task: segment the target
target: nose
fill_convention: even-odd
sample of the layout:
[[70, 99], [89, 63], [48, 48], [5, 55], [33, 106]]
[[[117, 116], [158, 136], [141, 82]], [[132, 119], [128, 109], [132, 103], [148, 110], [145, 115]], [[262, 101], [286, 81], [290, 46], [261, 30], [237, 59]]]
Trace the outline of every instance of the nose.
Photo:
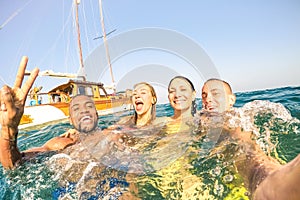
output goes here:
[[81, 113], [85, 113], [89, 112], [89, 109], [85, 106], [84, 105], [81, 109]]
[[177, 98], [181, 96], [182, 96], [182, 92], [180, 90], [176, 90], [174, 93], [174, 97]]
[[139, 94], [137, 93], [135, 93], [132, 97], [131, 99], [133, 103], [136, 99], [140, 98], [139, 97]]

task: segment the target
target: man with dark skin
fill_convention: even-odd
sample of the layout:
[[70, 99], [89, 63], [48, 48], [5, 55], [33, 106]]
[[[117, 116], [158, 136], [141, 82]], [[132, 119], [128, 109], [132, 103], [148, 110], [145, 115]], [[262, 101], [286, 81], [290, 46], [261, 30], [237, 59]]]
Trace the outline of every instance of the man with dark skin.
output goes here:
[[[84, 95], [80, 95], [73, 97], [69, 107], [70, 118], [70, 122], [74, 127], [76, 129], [71, 129], [61, 136], [53, 138], [46, 142], [43, 146], [30, 149], [23, 152], [20, 152], [17, 146], [18, 125], [19, 125], [24, 109], [26, 97], [37, 76], [39, 71], [37, 68], [33, 70], [27, 81], [25, 83], [23, 87], [22, 84], [28, 59], [29, 58], [23, 56], [13, 89], [5, 85], [0, 89], [0, 101], [1, 105], [0, 116], [0, 122], [2, 127], [0, 141], [0, 160], [4, 168], [8, 169], [12, 169], [24, 158], [32, 156], [39, 152], [62, 150], [71, 145], [78, 143], [78, 138], [80, 134], [82, 135], [89, 134], [90, 138], [86, 141], [97, 143], [102, 139], [108, 141], [106, 144], [112, 139], [109, 135], [99, 134], [96, 137], [94, 133], [101, 132], [98, 128], [98, 114], [93, 100], [89, 97]], [[102, 145], [103, 154], [107, 152], [110, 145], [106, 145]]]
[[70, 116], [69, 119], [70, 123], [75, 128], [69, 130], [61, 136], [55, 137], [46, 142], [43, 146], [39, 147], [32, 148], [24, 151], [23, 153], [32, 153], [50, 151], [55, 151], [62, 150], [69, 146], [74, 144], [78, 141], [79, 133], [84, 134], [89, 134], [91, 135], [101, 131], [97, 128], [98, 126], [98, 114], [94, 102], [90, 97], [83, 95], [76, 95], [71, 101], [69, 107], [69, 112]]

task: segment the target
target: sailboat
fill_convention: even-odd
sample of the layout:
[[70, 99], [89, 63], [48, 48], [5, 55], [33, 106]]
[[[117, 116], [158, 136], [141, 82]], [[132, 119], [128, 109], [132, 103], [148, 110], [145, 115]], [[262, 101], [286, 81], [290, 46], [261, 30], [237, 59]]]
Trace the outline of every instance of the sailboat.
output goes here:
[[[78, 0], [74, 0], [76, 8], [76, 24], [78, 41], [80, 64], [80, 69], [78, 74], [70, 74], [56, 73], [49, 71], [40, 72], [39, 76], [46, 76], [64, 78], [68, 78], [67, 82], [57, 86], [45, 93], [41, 92], [42, 87], [36, 87], [32, 88], [29, 94], [29, 105], [25, 107], [23, 116], [18, 129], [28, 129], [33, 127], [42, 126], [51, 123], [55, 123], [67, 119], [69, 115], [69, 103], [74, 96], [79, 95], [89, 95], [94, 101], [99, 115], [103, 115], [128, 110], [132, 108], [130, 98], [131, 90], [116, 92], [115, 86], [112, 88], [114, 93], [108, 93], [103, 83], [99, 82], [94, 82], [86, 80], [81, 49], [80, 30], [78, 20]], [[104, 45], [106, 46], [106, 54], [113, 84], [113, 86], [115, 85], [106, 41], [106, 36], [103, 19], [101, 0], [99, 0], [100, 11]], [[43, 104], [41, 96], [47, 96], [48, 102]], [[30, 72], [26, 72], [25, 75], [30, 75]]]

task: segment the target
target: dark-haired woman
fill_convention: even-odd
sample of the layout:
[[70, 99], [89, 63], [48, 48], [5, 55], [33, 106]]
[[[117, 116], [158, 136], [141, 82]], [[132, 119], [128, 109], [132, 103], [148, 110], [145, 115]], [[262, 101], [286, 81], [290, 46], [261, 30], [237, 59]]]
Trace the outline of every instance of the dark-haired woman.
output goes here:
[[196, 102], [195, 104], [196, 92], [193, 84], [188, 78], [181, 76], [176, 76], [169, 82], [168, 91], [168, 97], [170, 104], [174, 111], [174, 115], [168, 118], [167, 119], [168, 122], [167, 127], [167, 133], [176, 133], [188, 130], [190, 127], [188, 122], [192, 120], [194, 115], [196, 112]]

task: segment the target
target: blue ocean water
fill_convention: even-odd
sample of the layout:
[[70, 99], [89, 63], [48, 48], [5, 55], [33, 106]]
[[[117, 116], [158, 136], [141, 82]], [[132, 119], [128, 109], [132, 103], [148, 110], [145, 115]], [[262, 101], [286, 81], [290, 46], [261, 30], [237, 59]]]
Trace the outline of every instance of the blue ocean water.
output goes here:
[[[249, 113], [255, 116], [251, 122], [255, 127], [257, 134], [257, 141], [264, 148], [268, 148], [262, 139], [264, 135], [270, 134], [270, 140], [276, 147], [270, 154], [283, 163], [290, 161], [300, 152], [300, 86], [298, 87], [288, 87], [257, 91], [236, 93], [237, 99], [235, 106], [239, 108], [243, 108]], [[70, 182], [63, 184], [60, 176], [53, 172], [49, 168], [45, 163], [52, 157], [54, 153], [48, 153], [39, 156], [23, 164], [13, 171], [6, 171], [0, 166], [0, 199], [58, 199], [66, 195], [76, 199], [76, 182]], [[203, 161], [202, 157], [201, 159], [194, 159], [194, 164], [193, 174], [203, 178], [203, 182], [207, 185], [207, 190], [217, 199], [232, 199], [237, 197], [240, 193], [235, 194], [235, 190], [243, 191], [238, 184], [243, 185], [237, 181], [235, 187], [229, 184], [220, 184], [225, 176], [230, 180], [230, 175], [222, 175], [222, 169], [217, 173], [220, 167], [220, 162], [217, 158]], [[33, 147], [42, 145], [48, 140], [63, 133], [71, 127], [68, 121], [56, 124], [50, 125], [35, 130], [27, 131], [20, 131], [18, 141], [20, 150], [24, 150]], [[93, 195], [84, 194], [81, 199], [102, 199], [107, 193], [104, 186], [109, 182], [109, 187], [112, 188], [118, 185], [125, 185], [127, 184], [123, 174], [118, 178], [108, 178], [102, 181], [98, 186], [98, 192]], [[145, 184], [142, 199], [173, 199], [178, 197], [176, 192], [170, 192], [164, 197], [156, 191], [153, 185]], [[99, 126], [103, 129], [119, 120], [122, 116], [130, 114], [130, 110], [126, 112], [112, 115], [101, 116], [99, 122]], [[172, 116], [172, 110], [169, 104], [157, 105], [157, 116]], [[245, 191], [239, 199], [248, 199]], [[201, 99], [197, 100], [199, 110], [201, 107]], [[152, 175], [147, 178], [152, 180], [156, 178]], [[117, 199], [118, 195], [110, 198], [111, 199]]]

